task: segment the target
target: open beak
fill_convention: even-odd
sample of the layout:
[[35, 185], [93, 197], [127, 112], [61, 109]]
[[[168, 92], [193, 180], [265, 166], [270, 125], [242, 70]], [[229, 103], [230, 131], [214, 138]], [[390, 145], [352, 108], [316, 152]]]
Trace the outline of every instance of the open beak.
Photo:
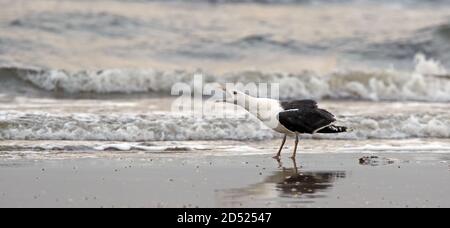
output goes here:
[[218, 100], [214, 101], [217, 103], [219, 103], [226, 102], [226, 98], [227, 94], [225, 93], [227, 93], [226, 88], [224, 84], [219, 84], [217, 87], [218, 91], [222, 91], [223, 93], [222, 98]]
[[226, 88], [224, 84], [218, 84], [217, 88], [221, 91], [226, 92]]

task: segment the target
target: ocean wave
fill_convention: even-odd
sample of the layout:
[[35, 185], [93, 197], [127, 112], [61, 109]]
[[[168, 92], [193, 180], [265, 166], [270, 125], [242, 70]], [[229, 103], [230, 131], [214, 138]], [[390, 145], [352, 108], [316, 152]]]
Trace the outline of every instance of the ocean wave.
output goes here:
[[[24, 87], [33, 87], [44, 91], [71, 94], [89, 93], [96, 94], [121, 93], [127, 94], [152, 92], [167, 95], [171, 94], [172, 87], [178, 83], [186, 83], [201, 93], [202, 89], [193, 86], [195, 74], [202, 74], [204, 83], [239, 83], [243, 84], [254, 83], [278, 83], [280, 87], [280, 99], [302, 98], [325, 99], [357, 99], [377, 101], [381, 100], [422, 101], [434, 101], [445, 102], [450, 101], [450, 78], [446, 69], [438, 62], [419, 54], [415, 58], [416, 64], [414, 71], [409, 73], [392, 70], [356, 71], [352, 70], [339, 71], [326, 75], [321, 75], [308, 71], [300, 73], [287, 73], [263, 72], [256, 70], [216, 75], [200, 72], [202, 71], [192, 72], [182, 70], [174, 71], [166, 71], [135, 69], [114, 69], [94, 71], [82, 71], [74, 73], [62, 70], [52, 70], [0, 67], [0, 74], [9, 76], [2, 78], [2, 91], [9, 91]], [[5, 82], [9, 79], [9, 84]]]
[[403, 60], [409, 58], [417, 53], [423, 53], [429, 56], [440, 59], [444, 63], [448, 63], [450, 56], [448, 53], [450, 52], [450, 23], [444, 23], [420, 29], [408, 36], [400, 39], [388, 40], [376, 43], [352, 42], [349, 48], [343, 48], [348, 52], [358, 53], [366, 57], [375, 58], [395, 60]]
[[59, 12], [53, 12], [49, 11], [36, 14], [27, 15], [27, 17], [15, 19], [9, 22], [9, 26], [16, 27], [42, 30], [48, 32], [61, 34], [62, 33], [66, 33], [72, 31], [82, 31], [106, 36], [119, 37], [128, 37], [132, 36], [132, 32], [136, 33], [140, 31], [139, 29], [145, 26], [144, 23], [136, 19], [126, 17], [105, 12], [93, 13], [87, 13], [71, 12], [67, 13]]
[[[159, 112], [144, 114], [52, 114], [41, 112], [21, 112], [1, 111], [0, 116], [0, 140], [67, 140], [124, 141], [178, 141], [201, 140], [261, 140], [279, 138], [281, 135], [262, 125], [258, 120], [251, 116], [237, 114], [229, 115], [225, 118], [209, 115], [198, 117], [193, 115], [168, 112]], [[311, 137], [321, 139], [347, 139], [351, 140], [372, 139], [438, 138], [450, 138], [450, 113], [418, 113], [416, 114], [395, 114], [377, 115], [339, 116], [340, 123], [354, 129], [352, 132], [333, 135], [329, 134], [318, 134]], [[303, 138], [312, 138], [304, 134]]]

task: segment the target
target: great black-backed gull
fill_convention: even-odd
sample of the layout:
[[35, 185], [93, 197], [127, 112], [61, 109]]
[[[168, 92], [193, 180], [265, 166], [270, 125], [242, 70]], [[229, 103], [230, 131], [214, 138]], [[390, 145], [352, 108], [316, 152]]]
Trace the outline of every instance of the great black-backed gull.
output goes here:
[[324, 133], [329, 134], [347, 132], [348, 128], [343, 126], [339, 126], [332, 124], [336, 121], [335, 116], [326, 110], [318, 108], [317, 102], [313, 100], [303, 100], [281, 101], [275, 99], [263, 98], [256, 98], [234, 89], [228, 91], [224, 86], [219, 87], [225, 92], [224, 102], [231, 103], [242, 107], [261, 121], [267, 126], [277, 132], [284, 134], [281, 146], [274, 158], [279, 158], [284, 145], [286, 141], [287, 136], [291, 136], [295, 137], [295, 144], [292, 156], [291, 158], [295, 158], [299, 139], [299, 134], [309, 134]]

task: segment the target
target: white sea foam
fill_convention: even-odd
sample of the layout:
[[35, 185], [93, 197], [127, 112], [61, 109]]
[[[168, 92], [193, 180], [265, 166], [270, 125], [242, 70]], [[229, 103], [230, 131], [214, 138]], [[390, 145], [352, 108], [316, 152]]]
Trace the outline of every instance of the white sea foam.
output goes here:
[[429, 75], [427, 74], [436, 75], [447, 75], [448, 73], [444, 66], [439, 62], [435, 60], [431, 59], [427, 59], [425, 55], [418, 53], [415, 57], [415, 73], [423, 75]]
[[[306, 71], [300, 74], [253, 71], [245, 71], [220, 75], [203, 74], [205, 83], [221, 82], [240, 83], [279, 83], [281, 99], [296, 98], [308, 98], [321, 99], [325, 98], [342, 99], [387, 100], [445, 101], [450, 101], [450, 78], [438, 76], [447, 76], [447, 70], [437, 61], [425, 58], [423, 54], [418, 54], [415, 59], [416, 65], [414, 72], [403, 72], [391, 70], [358, 71], [348, 70], [338, 71], [328, 75], [319, 75], [315, 73]], [[17, 74], [21, 79], [30, 82], [39, 88], [49, 91], [62, 91], [68, 93], [131, 93], [154, 92], [169, 95], [174, 84], [179, 83], [193, 84], [195, 72], [177, 71], [164, 72], [155, 70], [110, 69], [101, 71], [85, 71], [74, 73], [58, 70], [27, 71]], [[194, 87], [195, 91], [202, 88]]]
[[[17, 140], [89, 140], [112, 141], [175, 141], [198, 140], [260, 140], [276, 138], [281, 136], [263, 125], [254, 117], [238, 114], [232, 115], [225, 118], [210, 116], [199, 118], [195, 116], [168, 112], [162, 112], [143, 114], [110, 114], [106, 115], [94, 114], [51, 114], [40, 112], [19, 112], [1, 111], [0, 116], [0, 139]], [[384, 139], [425, 138], [450, 138], [450, 113], [436, 113], [432, 115], [426, 112], [414, 114], [361, 115], [357, 116], [339, 116], [339, 123], [354, 129], [352, 132], [339, 134], [318, 134], [313, 136], [314, 138], [331, 139]], [[114, 147], [119, 150], [126, 150], [130, 148]], [[309, 138], [312, 136], [304, 135], [303, 138]]]
[[343, 148], [340, 150], [348, 152], [356, 151], [359, 152], [359, 151], [374, 152], [384, 152], [388, 151], [393, 152], [391, 151], [400, 152], [433, 152], [437, 153], [442, 152], [448, 152], [450, 148], [449, 148], [447, 144], [442, 144], [432, 143], [425, 145], [423, 145], [423, 143], [419, 145], [405, 145], [399, 146], [383, 144], [372, 145], [370, 144], [362, 146], [354, 147]]

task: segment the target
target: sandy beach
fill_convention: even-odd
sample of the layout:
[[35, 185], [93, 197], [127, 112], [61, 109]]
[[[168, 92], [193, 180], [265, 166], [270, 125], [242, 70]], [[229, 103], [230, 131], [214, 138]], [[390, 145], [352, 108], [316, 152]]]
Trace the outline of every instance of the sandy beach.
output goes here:
[[[347, 152], [337, 150], [346, 147], [344, 142], [325, 141], [305, 141], [306, 145], [313, 145], [301, 152], [295, 163], [285, 155], [279, 163], [270, 157], [271, 149], [257, 149], [257, 146], [264, 147], [261, 142], [253, 142], [246, 148], [242, 142], [222, 142], [212, 146], [211, 150], [170, 152], [166, 151], [155, 151], [150, 153], [110, 151], [101, 154], [85, 152], [69, 152], [55, 151], [45, 157], [22, 156], [22, 158], [7, 158], [3, 152], [0, 162], [0, 207], [403, 207], [450, 207], [450, 202], [448, 181], [450, 177], [450, 158], [448, 149], [431, 148], [427, 151], [410, 151], [412, 148], [393, 146], [386, 148], [394, 142], [385, 141], [373, 142], [370, 152], [358, 151], [362, 148], [347, 148]], [[336, 151], [330, 150], [330, 144], [335, 144]], [[433, 144], [432, 140], [424, 143]], [[328, 151], [319, 152], [320, 148]], [[404, 141], [405, 145], [412, 142]]]
[[[450, 1], [394, 0], [92, 0], [0, 0], [0, 207], [234, 207], [313, 207], [450, 207]], [[293, 137], [285, 144], [281, 162], [273, 159], [285, 134], [292, 135], [301, 134], [297, 160], [289, 160], [294, 146]]]

